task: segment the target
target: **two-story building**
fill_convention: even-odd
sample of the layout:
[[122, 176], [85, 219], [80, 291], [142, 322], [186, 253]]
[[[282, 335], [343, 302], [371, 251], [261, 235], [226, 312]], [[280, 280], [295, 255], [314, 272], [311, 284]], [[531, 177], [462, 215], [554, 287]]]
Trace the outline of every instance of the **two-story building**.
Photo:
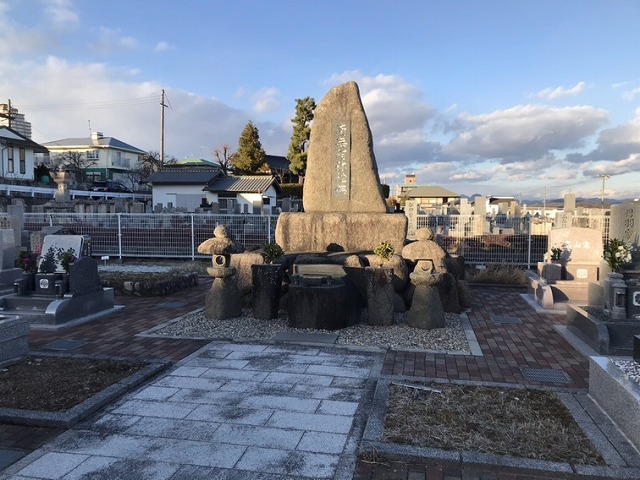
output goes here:
[[67, 138], [42, 144], [49, 150], [49, 157], [45, 156], [43, 160], [45, 164], [56, 166], [62, 162], [62, 156], [70, 152], [82, 154], [87, 166], [84, 170], [87, 182], [102, 180], [126, 180], [126, 175], [132, 170], [136, 169], [142, 158], [147, 152], [124, 142], [113, 137], [106, 137], [100, 132], [92, 132], [91, 137], [87, 138]]
[[31, 140], [25, 136], [8, 127], [1, 126], [0, 129], [0, 177], [4, 178], [20, 180], [34, 180], [34, 174], [35, 154], [45, 154], [49, 151], [45, 147]]

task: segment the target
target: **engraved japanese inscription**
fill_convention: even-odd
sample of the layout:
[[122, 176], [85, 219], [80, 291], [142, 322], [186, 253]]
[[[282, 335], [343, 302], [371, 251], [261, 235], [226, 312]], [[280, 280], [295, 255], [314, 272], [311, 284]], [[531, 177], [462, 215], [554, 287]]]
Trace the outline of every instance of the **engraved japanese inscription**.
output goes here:
[[350, 187], [351, 161], [350, 157], [351, 141], [351, 128], [350, 121], [346, 120], [342, 121], [337, 121], [333, 123], [332, 141], [332, 198], [348, 200], [350, 197]]

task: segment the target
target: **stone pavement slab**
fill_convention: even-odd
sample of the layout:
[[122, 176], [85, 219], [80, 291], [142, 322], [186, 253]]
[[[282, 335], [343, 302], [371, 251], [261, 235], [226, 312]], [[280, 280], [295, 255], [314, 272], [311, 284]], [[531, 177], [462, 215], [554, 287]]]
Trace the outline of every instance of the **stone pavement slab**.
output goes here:
[[[135, 479], [182, 478], [305, 479], [326, 478], [351, 479], [356, 461], [356, 446], [364, 425], [360, 403], [370, 396], [382, 367], [382, 352], [354, 352], [343, 348], [221, 343], [213, 342], [196, 352], [145, 385], [128, 394], [96, 416], [81, 423], [7, 469], [4, 473], [12, 478], [117, 478], [121, 474]], [[273, 372], [274, 365], [296, 366], [295, 372]]]

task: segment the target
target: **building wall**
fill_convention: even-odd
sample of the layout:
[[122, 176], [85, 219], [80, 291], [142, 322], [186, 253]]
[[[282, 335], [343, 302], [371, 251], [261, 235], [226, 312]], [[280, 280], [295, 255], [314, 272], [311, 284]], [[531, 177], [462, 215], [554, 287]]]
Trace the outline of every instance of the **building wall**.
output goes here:
[[[32, 149], [15, 147], [8, 147], [1, 143], [0, 144], [0, 176], [9, 179], [34, 180], [34, 153]], [[24, 167], [21, 169], [21, 155], [24, 155]], [[10, 158], [13, 157], [13, 166], [11, 166]]]
[[168, 208], [168, 204], [171, 203], [176, 208], [180, 207], [185, 208], [190, 212], [199, 206], [203, 198], [207, 198], [206, 192], [202, 191], [203, 186], [193, 185], [154, 185], [152, 189], [152, 203], [154, 207], [160, 203], [164, 208]]

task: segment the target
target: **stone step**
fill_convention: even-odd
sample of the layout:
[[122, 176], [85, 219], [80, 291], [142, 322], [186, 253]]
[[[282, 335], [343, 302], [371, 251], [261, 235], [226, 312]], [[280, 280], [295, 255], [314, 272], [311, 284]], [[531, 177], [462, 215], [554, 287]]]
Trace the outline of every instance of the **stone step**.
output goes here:
[[4, 310], [5, 312], [10, 311], [16, 311], [25, 313], [29, 311], [40, 311], [44, 312], [52, 301], [56, 300], [56, 297], [50, 296], [35, 295], [23, 296], [8, 295], [0, 299], [0, 305]]

